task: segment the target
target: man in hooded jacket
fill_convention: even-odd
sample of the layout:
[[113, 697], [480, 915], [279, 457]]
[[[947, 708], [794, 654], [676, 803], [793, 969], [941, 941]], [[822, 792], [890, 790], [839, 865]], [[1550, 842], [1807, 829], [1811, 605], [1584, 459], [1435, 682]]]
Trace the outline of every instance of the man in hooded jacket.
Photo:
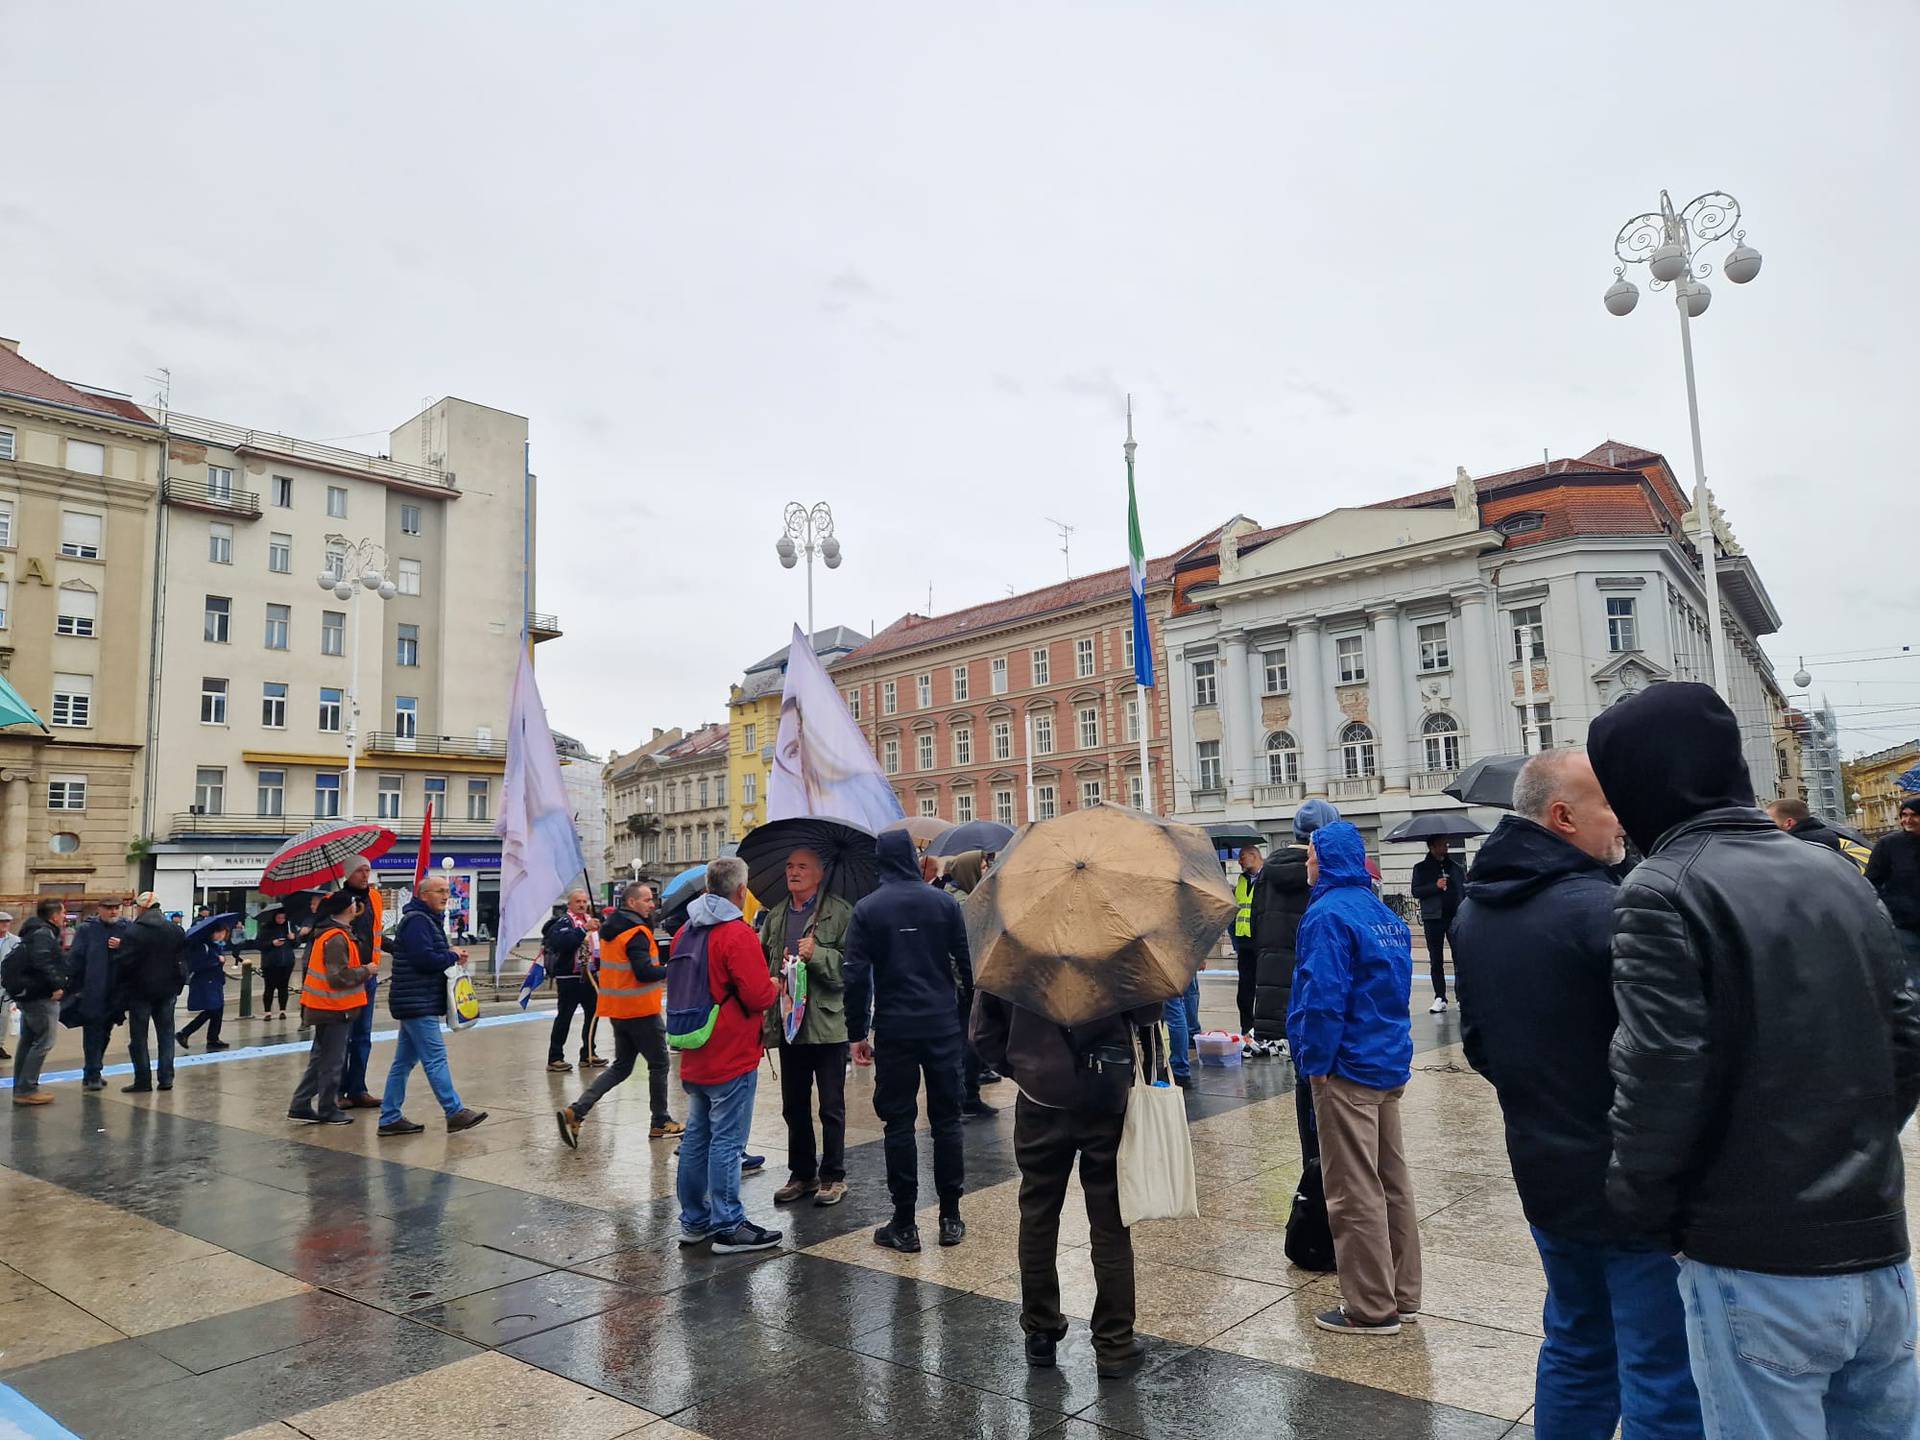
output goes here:
[[1668, 681], [1610, 707], [1593, 722], [1587, 742], [1595, 771], [1627, 835], [1647, 857], [1624, 882], [1614, 911], [1613, 982], [1620, 1023], [1611, 1048], [1615, 1087], [1608, 1197], [1627, 1224], [1679, 1252], [1692, 1365], [1710, 1437], [1920, 1434], [1920, 1382], [1899, 1131], [1920, 1098], [1920, 1004], [1905, 977], [1892, 927], [1866, 879], [1842, 856], [1784, 833], [1755, 805], [1737, 717], [1709, 686]]
[[1291, 991], [1297, 964], [1296, 935], [1310, 899], [1311, 885], [1307, 877], [1308, 839], [1317, 829], [1341, 819], [1338, 809], [1325, 799], [1307, 799], [1292, 817], [1293, 844], [1273, 849], [1260, 867], [1254, 901], [1253, 918], [1256, 955], [1256, 982], [1250, 1055], [1283, 1055], [1286, 1041]]

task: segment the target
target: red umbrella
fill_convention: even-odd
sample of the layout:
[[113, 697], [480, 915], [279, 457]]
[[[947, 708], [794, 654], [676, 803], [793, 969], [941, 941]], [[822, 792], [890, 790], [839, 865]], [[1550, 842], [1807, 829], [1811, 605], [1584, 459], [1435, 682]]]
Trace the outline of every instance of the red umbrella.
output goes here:
[[259, 890], [268, 895], [280, 896], [340, 881], [360, 858], [373, 859], [387, 852], [397, 840], [393, 832], [376, 824], [354, 821], [328, 821], [319, 823], [283, 844], [263, 869]]

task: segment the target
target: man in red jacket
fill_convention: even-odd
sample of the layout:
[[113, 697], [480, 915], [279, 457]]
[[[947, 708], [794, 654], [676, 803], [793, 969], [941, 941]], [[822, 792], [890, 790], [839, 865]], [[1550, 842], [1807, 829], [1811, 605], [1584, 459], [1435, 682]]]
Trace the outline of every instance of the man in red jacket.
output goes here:
[[705, 953], [710, 995], [719, 1012], [706, 1043], [681, 1052], [681, 1080], [689, 1101], [686, 1125], [680, 1148], [677, 1193], [681, 1208], [681, 1245], [696, 1245], [712, 1239], [714, 1254], [728, 1254], [777, 1247], [783, 1234], [748, 1222], [739, 1198], [742, 1156], [752, 1117], [761, 1053], [761, 1016], [777, 1002], [778, 994], [758, 935], [742, 918], [748, 867], [735, 857], [714, 860], [707, 868], [706, 892], [690, 905], [687, 922], [672, 940], [673, 958]]

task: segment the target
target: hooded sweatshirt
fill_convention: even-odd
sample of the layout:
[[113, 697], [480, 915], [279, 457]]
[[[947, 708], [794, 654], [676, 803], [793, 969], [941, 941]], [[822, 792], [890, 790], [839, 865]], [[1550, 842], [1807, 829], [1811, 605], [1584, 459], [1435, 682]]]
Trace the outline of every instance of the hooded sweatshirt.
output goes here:
[[1298, 965], [1294, 978], [1287, 1029], [1296, 1070], [1305, 1077], [1336, 1075], [1369, 1089], [1392, 1090], [1411, 1079], [1411, 942], [1408, 927], [1375, 897], [1362, 839], [1355, 826], [1342, 820], [1316, 830], [1312, 840], [1320, 871], [1297, 935]]
[[953, 896], [922, 882], [911, 838], [903, 831], [888, 831], [877, 838], [881, 886], [856, 905], [847, 936], [843, 968], [849, 1038], [866, 1040], [870, 1027], [901, 1038], [941, 1038], [960, 1034], [962, 1005], [971, 1005], [972, 969], [963, 911]]
[[962, 894], [971, 894], [980, 882], [984, 869], [984, 851], [975, 850], [962, 853], [951, 860], [948, 870], [948, 877], [954, 888]]
[[1625, 832], [1642, 855], [1653, 856], [1661, 838], [1678, 825], [1709, 810], [1755, 806], [1754, 791], [1740, 745], [1739, 721], [1710, 686], [1687, 682], [1663, 682], [1606, 709], [1589, 727], [1588, 754], [1600, 783]]
[[687, 923], [674, 935], [673, 950], [677, 952], [690, 932], [705, 930], [710, 991], [721, 1010], [710, 1038], [699, 1049], [680, 1051], [682, 1083], [708, 1086], [723, 1085], [755, 1070], [762, 1056], [760, 1016], [778, 1001], [778, 988], [768, 971], [759, 935], [744, 921], [740, 910], [726, 898], [702, 893], [689, 907]]

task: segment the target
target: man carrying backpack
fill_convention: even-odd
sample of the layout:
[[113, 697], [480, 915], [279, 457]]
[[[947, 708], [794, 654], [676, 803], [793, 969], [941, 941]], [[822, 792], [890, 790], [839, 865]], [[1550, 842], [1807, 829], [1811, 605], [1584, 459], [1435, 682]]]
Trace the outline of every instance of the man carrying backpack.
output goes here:
[[769, 972], [758, 934], [742, 918], [748, 866], [736, 857], [722, 857], [707, 866], [706, 892], [692, 902], [686, 923], [674, 937], [667, 969], [668, 1043], [682, 1052], [681, 1079], [689, 1103], [677, 1178], [682, 1246], [711, 1242], [716, 1255], [777, 1247], [783, 1235], [748, 1221], [739, 1199], [742, 1156], [752, 1117], [761, 1052], [761, 1016], [778, 1002], [778, 988]]
[[0, 971], [0, 981], [21, 1012], [22, 1028], [20, 1051], [14, 1062], [14, 1105], [23, 1107], [48, 1105], [54, 1098], [40, 1089], [39, 1079], [46, 1056], [51, 1051], [58, 1027], [60, 1003], [71, 980], [61, 934], [66, 919], [64, 901], [51, 897], [38, 902], [35, 913], [22, 929], [19, 945], [9, 952]]

